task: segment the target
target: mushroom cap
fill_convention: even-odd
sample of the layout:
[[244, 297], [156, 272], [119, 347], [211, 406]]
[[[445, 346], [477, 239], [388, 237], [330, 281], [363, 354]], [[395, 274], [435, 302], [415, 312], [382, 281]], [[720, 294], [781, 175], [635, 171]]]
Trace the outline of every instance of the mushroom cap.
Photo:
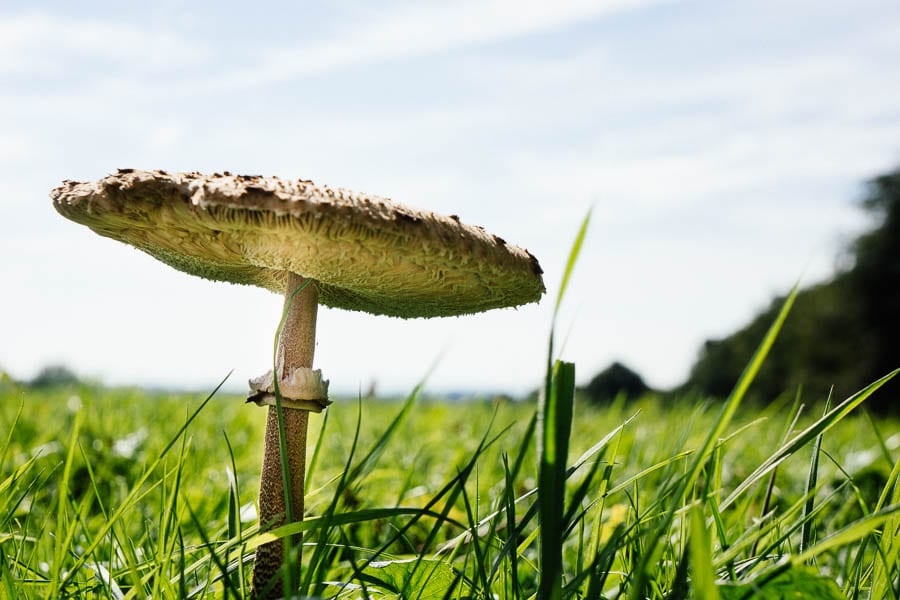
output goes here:
[[463, 224], [457, 218], [408, 208], [387, 199], [314, 184], [309, 181], [247, 175], [184, 173], [123, 169], [96, 182], [65, 182], [50, 193], [57, 211], [69, 219], [88, 226], [98, 234], [128, 243], [181, 271], [209, 279], [258, 286], [284, 294], [289, 271], [316, 280], [321, 305], [406, 318], [459, 315], [538, 301], [544, 290], [539, 263], [530, 253], [476, 227]]

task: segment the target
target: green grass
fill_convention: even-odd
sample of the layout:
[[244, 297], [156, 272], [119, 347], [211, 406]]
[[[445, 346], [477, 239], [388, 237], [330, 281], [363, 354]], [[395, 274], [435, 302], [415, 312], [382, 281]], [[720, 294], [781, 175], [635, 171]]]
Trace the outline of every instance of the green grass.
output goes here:
[[[803, 587], [831, 580], [844, 597], [896, 597], [896, 440], [884, 436], [899, 429], [894, 421], [873, 423], [858, 411], [835, 421], [842, 409], [825, 418], [805, 409], [795, 421], [791, 402], [780, 402], [764, 410], [736, 409], [727, 432], [711, 437], [723, 419], [721, 404], [647, 399], [635, 404], [598, 408], [575, 402], [564, 496], [553, 519], [538, 502], [539, 466], [534, 405], [485, 400], [468, 403], [339, 401], [325, 418], [313, 418], [311, 448], [317, 448], [309, 490], [303, 593], [326, 597], [475, 597], [528, 598], [536, 595], [548, 552], [560, 552], [559, 578], [550, 579], [564, 597], [735, 597], [751, 582], [774, 589], [796, 579]], [[213, 397], [184, 431], [181, 427], [205, 398], [158, 396], [134, 391], [86, 389], [40, 393], [6, 385], [0, 399], [0, 597], [241, 597], [249, 588], [247, 562], [259, 541], [254, 521], [237, 518], [255, 499], [264, 414], [234, 397]], [[817, 469], [812, 470], [814, 445], [819, 444]]]

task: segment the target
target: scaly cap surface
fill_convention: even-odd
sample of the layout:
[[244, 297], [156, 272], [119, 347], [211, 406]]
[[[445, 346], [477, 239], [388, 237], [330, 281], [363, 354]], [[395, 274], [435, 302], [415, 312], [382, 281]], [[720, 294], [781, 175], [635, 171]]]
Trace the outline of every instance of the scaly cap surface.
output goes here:
[[406, 318], [458, 315], [538, 301], [544, 290], [539, 263], [530, 253], [476, 227], [463, 224], [459, 219], [405, 207], [387, 199], [313, 184], [309, 181], [247, 175], [184, 173], [124, 169], [96, 182], [65, 182], [51, 192], [55, 208], [69, 219], [88, 226], [98, 234], [128, 243], [181, 271], [209, 279], [260, 286], [284, 294], [288, 271], [316, 280], [321, 305]]

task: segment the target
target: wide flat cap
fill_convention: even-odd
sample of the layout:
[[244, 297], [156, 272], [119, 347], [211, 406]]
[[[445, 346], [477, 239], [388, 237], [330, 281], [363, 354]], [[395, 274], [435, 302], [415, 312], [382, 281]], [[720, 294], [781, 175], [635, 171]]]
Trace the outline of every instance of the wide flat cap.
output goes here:
[[181, 271], [209, 279], [260, 286], [284, 294], [288, 271], [318, 281], [319, 302], [332, 307], [407, 318], [458, 315], [538, 301], [544, 290], [540, 266], [532, 254], [476, 227], [461, 223], [458, 218], [408, 208], [387, 199], [313, 184], [309, 181], [247, 175], [183, 173], [123, 169], [97, 182], [65, 182], [51, 193], [56, 210], [68, 218], [89, 227], [98, 234], [128, 243]]

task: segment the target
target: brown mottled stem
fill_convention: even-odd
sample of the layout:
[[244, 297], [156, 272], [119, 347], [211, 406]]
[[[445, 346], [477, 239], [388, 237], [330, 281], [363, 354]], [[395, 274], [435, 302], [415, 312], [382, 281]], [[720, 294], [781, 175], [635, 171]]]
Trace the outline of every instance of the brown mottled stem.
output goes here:
[[[302, 367], [312, 368], [315, 346], [315, 331], [318, 300], [317, 288], [312, 281], [291, 299], [292, 295], [306, 280], [298, 275], [290, 273], [285, 298], [285, 307], [288, 311], [279, 341], [277, 365], [282, 365], [283, 371], [275, 374], [276, 378], [289, 374], [291, 370]], [[288, 511], [285, 502], [284, 482], [281, 463], [277, 409], [273, 405], [268, 411], [259, 498], [259, 518], [262, 529], [270, 529], [285, 524]], [[303, 520], [306, 447], [308, 411], [282, 407], [290, 482], [290, 513], [294, 521]], [[282, 582], [278, 572], [284, 560], [284, 542], [280, 540], [259, 547], [256, 553], [253, 574], [254, 598], [279, 598], [283, 596]], [[291, 546], [300, 548], [301, 535], [291, 537]], [[294, 581], [299, 576], [299, 554]]]

